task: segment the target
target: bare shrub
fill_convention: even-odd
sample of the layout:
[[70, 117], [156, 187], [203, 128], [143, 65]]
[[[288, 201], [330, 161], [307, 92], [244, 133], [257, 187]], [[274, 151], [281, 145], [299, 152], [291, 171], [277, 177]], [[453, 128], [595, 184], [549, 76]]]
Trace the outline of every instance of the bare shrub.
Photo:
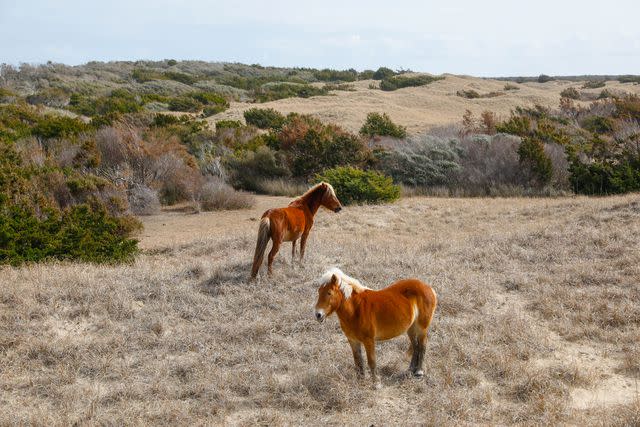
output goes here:
[[213, 180], [205, 183], [200, 190], [199, 199], [201, 209], [205, 211], [224, 210], [249, 209], [255, 205], [255, 197], [247, 193], [236, 191], [229, 185], [219, 180]]
[[511, 135], [499, 134], [494, 136], [468, 136], [463, 138], [460, 143], [463, 151], [461, 158], [461, 170], [459, 182], [462, 187], [475, 194], [491, 194], [492, 189], [502, 186], [522, 186], [521, 168], [517, 151], [520, 144], [520, 138]]
[[558, 144], [552, 143], [546, 143], [544, 147], [545, 154], [550, 158], [552, 165], [552, 176], [550, 184], [553, 188], [567, 191], [571, 188], [569, 179], [570, 175], [569, 168], [569, 162], [564, 147]]
[[143, 185], [136, 185], [128, 191], [128, 199], [131, 211], [133, 213], [137, 215], [152, 215], [158, 213], [160, 210], [160, 202], [157, 191]]
[[276, 196], [281, 196], [294, 197], [303, 194], [308, 189], [309, 185], [305, 182], [289, 178], [265, 178], [254, 181], [258, 192], [265, 194]]

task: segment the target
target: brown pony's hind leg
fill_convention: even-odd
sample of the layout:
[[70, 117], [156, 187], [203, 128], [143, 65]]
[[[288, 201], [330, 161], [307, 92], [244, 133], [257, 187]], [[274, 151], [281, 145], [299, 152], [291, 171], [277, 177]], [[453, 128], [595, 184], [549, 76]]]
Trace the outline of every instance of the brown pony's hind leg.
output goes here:
[[278, 252], [281, 244], [282, 239], [276, 236], [272, 240], [272, 247], [269, 253], [268, 258], [268, 274], [271, 275], [273, 271], [272, 270], [272, 266], [274, 259]]
[[356, 368], [357, 375], [359, 379], [364, 378], [364, 364], [362, 352], [362, 347], [361, 343], [357, 341], [349, 340], [349, 343], [351, 347]]
[[414, 330], [414, 326], [412, 326], [407, 333], [410, 343], [409, 351], [407, 351], [411, 353], [411, 360], [409, 368], [409, 372], [414, 375], [416, 369], [418, 350], [418, 345], [417, 338], [416, 334]]
[[296, 245], [297, 239], [292, 241], [292, 265], [294, 264], [295, 260]]

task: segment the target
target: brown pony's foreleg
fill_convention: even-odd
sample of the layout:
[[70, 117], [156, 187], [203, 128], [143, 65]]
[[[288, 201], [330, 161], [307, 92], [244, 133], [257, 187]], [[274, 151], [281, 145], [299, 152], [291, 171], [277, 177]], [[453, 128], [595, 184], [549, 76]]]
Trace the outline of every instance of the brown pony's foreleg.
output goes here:
[[412, 363], [415, 359], [415, 363], [412, 372], [414, 376], [419, 377], [423, 377], [424, 373], [423, 369], [424, 357], [426, 350], [426, 344], [427, 332], [428, 331], [424, 330], [415, 337], [416, 345], [414, 348], [414, 355], [412, 359]]
[[376, 364], [376, 357], [375, 342], [373, 338], [363, 343], [366, 351], [368, 365], [370, 370], [371, 376], [373, 382], [374, 388], [378, 389], [381, 388], [381, 384], [379, 380], [377, 375]]
[[271, 275], [272, 273], [272, 266], [274, 259], [278, 252], [281, 244], [282, 238], [278, 236], [275, 236], [272, 240], [272, 247], [270, 253], [269, 251], [268, 260], [268, 274]]
[[351, 347], [356, 368], [357, 375], [360, 380], [364, 377], [364, 364], [362, 352], [362, 345], [360, 342], [352, 340], [348, 340]]
[[301, 263], [303, 259], [305, 254], [306, 242], [309, 234], [308, 230], [307, 232], [304, 232], [301, 237], [300, 250], [300, 261]]

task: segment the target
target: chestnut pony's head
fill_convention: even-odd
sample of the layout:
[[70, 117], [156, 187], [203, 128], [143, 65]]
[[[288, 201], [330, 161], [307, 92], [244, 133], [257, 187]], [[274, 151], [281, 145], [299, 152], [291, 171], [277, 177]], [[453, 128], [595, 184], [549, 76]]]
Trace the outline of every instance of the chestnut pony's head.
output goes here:
[[334, 188], [329, 183], [323, 182], [318, 185], [323, 189], [322, 197], [320, 201], [320, 205], [336, 213], [342, 210], [342, 206], [339, 200], [336, 195]]

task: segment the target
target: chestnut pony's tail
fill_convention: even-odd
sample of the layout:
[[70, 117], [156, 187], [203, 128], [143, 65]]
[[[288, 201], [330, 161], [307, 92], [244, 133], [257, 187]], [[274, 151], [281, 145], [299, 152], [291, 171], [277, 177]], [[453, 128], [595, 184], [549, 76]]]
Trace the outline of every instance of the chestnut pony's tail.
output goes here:
[[266, 217], [261, 220], [258, 233], [258, 237], [253, 261], [253, 265], [251, 275], [251, 279], [255, 279], [258, 273], [260, 267], [263, 261], [263, 256], [270, 238], [270, 227], [271, 229], [270, 218]]

